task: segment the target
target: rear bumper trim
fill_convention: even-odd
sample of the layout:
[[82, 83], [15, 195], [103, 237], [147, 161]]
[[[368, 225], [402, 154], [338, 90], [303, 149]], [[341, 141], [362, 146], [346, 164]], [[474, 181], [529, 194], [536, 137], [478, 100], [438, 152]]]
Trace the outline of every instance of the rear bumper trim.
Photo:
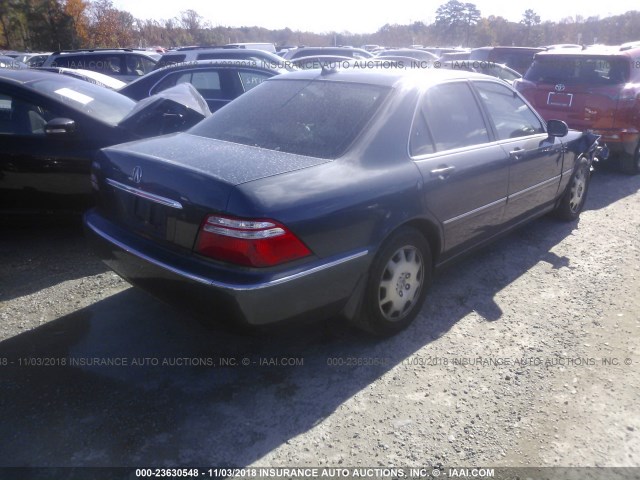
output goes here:
[[121, 242], [100, 229], [93, 224], [85, 217], [85, 224], [93, 232], [104, 240], [118, 247], [128, 253], [134, 256], [181, 277], [209, 286], [231, 291], [252, 291], [259, 290], [279, 285], [305, 277], [332, 268], [368, 255], [369, 250], [363, 250], [308, 269], [265, 282], [250, 284], [241, 284], [227, 283], [197, 275], [177, 268], [165, 262], [158, 260], [143, 253]]
[[126, 192], [153, 202], [166, 206], [177, 209], [184, 209], [181, 203], [171, 199], [147, 192], [146, 191], [129, 186], [116, 181], [109, 178], [106, 178], [106, 183], [114, 187]]

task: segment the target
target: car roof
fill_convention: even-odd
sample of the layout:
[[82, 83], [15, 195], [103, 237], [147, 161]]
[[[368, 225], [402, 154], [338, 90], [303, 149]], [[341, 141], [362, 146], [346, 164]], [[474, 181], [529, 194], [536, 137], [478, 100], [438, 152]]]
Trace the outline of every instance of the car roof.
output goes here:
[[145, 50], [124, 48], [110, 48], [103, 49], [97, 48], [95, 49], [62, 50], [53, 52], [51, 56], [58, 55], [64, 56], [69, 55], [100, 54], [111, 55], [121, 53], [131, 53], [138, 54], [146, 56], [150, 58], [156, 58], [160, 55], [157, 52]]
[[[37, 81], [55, 79], [59, 82], [67, 84], [71, 89], [76, 85], [88, 83], [87, 81], [76, 77], [62, 74], [58, 72], [37, 68], [15, 69], [0, 69], [0, 81], [17, 85], [27, 88], [33, 91], [37, 91], [46, 96], [48, 95], [38, 91], [38, 88], [33, 88], [30, 84]], [[64, 69], [67, 70], [75, 70], [73, 69]]]
[[304, 61], [314, 60], [315, 59], [322, 60], [333, 59], [350, 61], [354, 59], [352, 57], [343, 56], [339, 55], [323, 54], [321, 55], [313, 55], [301, 57], [297, 57], [288, 61], [292, 63], [296, 63]]
[[320, 80], [359, 83], [392, 87], [404, 83], [410, 84], [417, 82], [424, 85], [433, 84], [459, 79], [473, 79], [486, 80], [491, 77], [485, 75], [467, 71], [431, 68], [427, 69], [363, 68], [355, 68], [324, 70], [319, 69], [290, 72], [273, 78], [268, 81], [297, 80]]
[[633, 48], [622, 50], [616, 46], [596, 46], [592, 47], [588, 47], [581, 50], [573, 49], [553, 49], [536, 54], [536, 58], [542, 57], [561, 56], [569, 56], [574, 57], [578, 56], [582, 57], [605, 56], [613, 56], [626, 57], [635, 56], [640, 53], [640, 48]]
[[510, 46], [486, 46], [484, 47], [480, 47], [472, 49], [472, 51], [500, 50], [509, 51], [543, 51], [546, 49], [543, 47], [532, 47]]
[[208, 59], [204, 60], [199, 60], [179, 62], [167, 65], [157, 69], [153, 72], [165, 72], [173, 70], [178, 70], [190, 68], [197, 68], [195, 69], [210, 67], [212, 66], [234, 68], [241, 67], [250, 68], [278, 73], [284, 72], [286, 70], [278, 65], [273, 65], [267, 62], [250, 59]]
[[162, 56], [167, 56], [181, 54], [186, 54], [190, 52], [193, 52], [197, 54], [204, 54], [213, 52], [215, 53], [220, 52], [231, 53], [233, 52], [243, 54], [259, 53], [264, 54], [277, 55], [272, 52], [261, 49], [226, 47], [220, 46], [216, 47], [198, 46], [194, 46], [190, 47], [181, 47], [177, 49], [168, 51], [162, 54]]
[[26, 68], [28, 69], [0, 69], [0, 79], [17, 84], [26, 84], [33, 81], [38, 81], [36, 80], [51, 78], [51, 75], [59, 75], [59, 74], [46, 71], [42, 71]]

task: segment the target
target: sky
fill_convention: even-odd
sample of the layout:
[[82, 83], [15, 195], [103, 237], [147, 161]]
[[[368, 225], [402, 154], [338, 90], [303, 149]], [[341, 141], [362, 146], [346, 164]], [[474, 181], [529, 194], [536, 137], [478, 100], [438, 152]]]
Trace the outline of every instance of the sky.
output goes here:
[[[225, 1], [216, 2], [209, 0], [180, 0], [176, 2], [152, 0], [113, 0], [114, 7], [130, 12], [135, 18], [160, 20], [176, 17], [184, 10], [193, 9], [215, 26], [259, 26], [269, 29], [279, 29], [287, 27], [293, 30], [310, 31], [318, 33], [330, 32], [373, 33], [387, 23], [408, 24], [419, 20], [428, 24], [434, 22], [436, 9], [448, 0], [397, 0], [381, 3], [340, 0], [242, 0], [237, 3]], [[470, 2], [475, 4], [483, 16], [500, 15], [511, 21], [520, 21], [525, 10], [531, 7], [543, 20], [557, 21], [566, 17], [580, 15], [586, 17], [598, 15], [602, 18], [638, 9], [637, 4], [630, 0], [611, 0], [607, 2], [591, 1], [578, 3], [571, 0], [529, 0], [524, 2], [504, 0], [460, 0], [464, 3]]]

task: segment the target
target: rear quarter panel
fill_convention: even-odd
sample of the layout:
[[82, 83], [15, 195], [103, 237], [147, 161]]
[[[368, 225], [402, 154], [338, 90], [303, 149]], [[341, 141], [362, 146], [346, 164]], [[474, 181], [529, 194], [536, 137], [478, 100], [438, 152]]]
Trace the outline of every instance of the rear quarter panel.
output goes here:
[[404, 222], [423, 215], [419, 193], [421, 182], [417, 168], [410, 162], [399, 162], [383, 168], [365, 167], [359, 163], [343, 159], [314, 167], [241, 185], [232, 192], [229, 202], [228, 210], [240, 216], [271, 218], [282, 222], [304, 241], [317, 256], [326, 257], [359, 249], [376, 249], [388, 234]]

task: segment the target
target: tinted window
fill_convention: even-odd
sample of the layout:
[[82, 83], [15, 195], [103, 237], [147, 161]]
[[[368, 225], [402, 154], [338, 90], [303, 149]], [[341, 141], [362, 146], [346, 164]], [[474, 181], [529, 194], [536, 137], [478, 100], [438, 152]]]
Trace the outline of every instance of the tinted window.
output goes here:
[[44, 128], [46, 123], [50, 120], [55, 117], [54, 113], [39, 106], [29, 102], [7, 95], [0, 95], [0, 134], [29, 135], [45, 135]]
[[180, 73], [175, 73], [169, 75], [165, 77], [153, 88], [151, 93], [154, 94], [176, 85], [176, 81], [184, 75]]
[[142, 76], [149, 72], [153, 70], [155, 66], [155, 62], [148, 58], [138, 55], [127, 55], [126, 57], [127, 71], [129, 75], [133, 75]]
[[208, 99], [221, 98], [228, 96], [224, 94], [221, 85], [220, 73], [216, 70], [200, 70], [194, 71], [180, 72], [170, 75], [163, 80], [154, 88], [153, 93], [157, 93], [171, 87], [181, 83], [191, 83], [203, 97]]
[[84, 69], [96, 71], [109, 75], [118, 75], [124, 73], [121, 62], [121, 57], [118, 55], [61, 55], [53, 61], [52, 66], [63, 67], [78, 69]]
[[410, 156], [419, 156], [432, 153], [435, 151], [433, 139], [426, 120], [426, 116], [423, 109], [419, 108], [414, 119], [410, 141]]
[[338, 82], [282, 80], [278, 81], [269, 81], [241, 96], [189, 131], [191, 134], [278, 151], [324, 158], [335, 158], [342, 154], [360, 132], [368, 120], [372, 118], [387, 89], [379, 86]]
[[605, 85], [625, 83], [629, 80], [629, 65], [625, 58], [606, 57], [572, 56], [550, 55], [546, 56], [539, 56], [525, 75], [524, 79], [537, 83], [562, 83], [566, 85], [584, 84], [593, 85]]
[[449, 83], [433, 87], [427, 91], [424, 97], [422, 107], [424, 112], [434, 140], [436, 150], [439, 151], [457, 148], [489, 142], [489, 137], [487, 129], [476, 101], [467, 83]]
[[199, 90], [221, 90], [220, 81], [220, 74], [216, 71], [199, 71], [188, 74], [185, 74], [179, 77], [177, 83], [190, 83]]
[[11, 121], [12, 97], [6, 95], [0, 94], [0, 133], [13, 133], [13, 124]]
[[512, 90], [505, 86], [493, 83], [485, 82], [475, 82], [481, 98], [492, 118], [496, 128], [499, 139], [505, 139], [521, 137], [545, 132], [543, 125], [533, 112]]
[[243, 71], [238, 72], [245, 92], [251, 89], [260, 84], [271, 76], [259, 72]]

